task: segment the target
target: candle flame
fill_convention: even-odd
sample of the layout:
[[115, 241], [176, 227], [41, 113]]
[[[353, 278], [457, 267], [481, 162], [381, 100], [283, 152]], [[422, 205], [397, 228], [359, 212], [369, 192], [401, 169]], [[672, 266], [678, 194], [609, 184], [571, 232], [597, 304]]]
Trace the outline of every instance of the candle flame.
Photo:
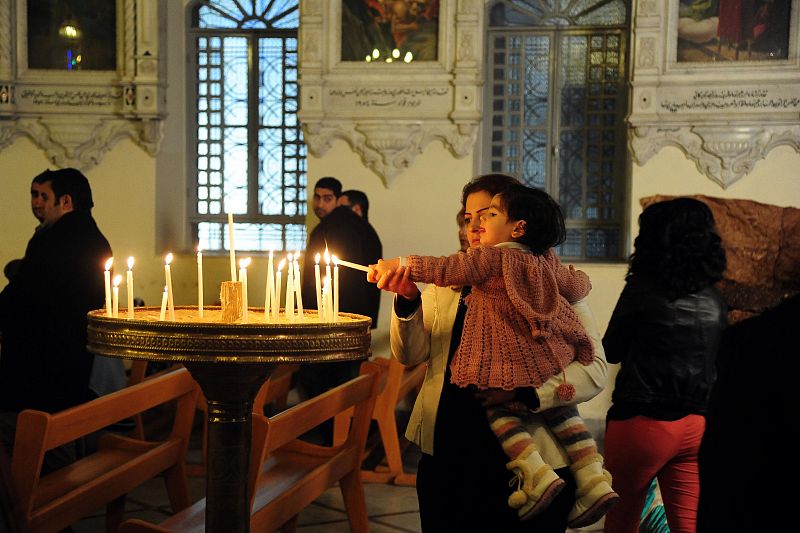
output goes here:
[[330, 255], [326, 245], [326, 249], [324, 253], [324, 259], [327, 265], [328, 264], [330, 263]]
[[335, 266], [338, 266], [338, 260], [337, 256], [333, 255], [332, 256], [332, 261]]
[[282, 270], [286, 262], [286, 261], [284, 258], [283, 261], [282, 259], [278, 265], [277, 270], [280, 271]]
[[199, 243], [197, 247], [197, 252], [198, 254], [202, 253], [203, 249], [202, 251], [202, 247]]
[[165, 264], [168, 265], [172, 262], [173, 258], [173, 254], [172, 253], [168, 253], [165, 258]]
[[300, 256], [300, 252], [298, 251], [296, 251], [294, 255], [294, 259], [296, 262], [299, 261]]
[[106, 271], [110, 270], [113, 264], [113, 257], [112, 257], [108, 259], [105, 264], [105, 269]]
[[319, 264], [320, 258], [320, 254], [318, 253], [314, 256], [315, 264]]
[[239, 264], [240, 268], [246, 269], [250, 264], [251, 263], [251, 259], [252, 258], [249, 257], [242, 259], [239, 260]]
[[135, 257], [131, 256], [127, 259], [128, 270], [132, 270], [134, 263], [134, 258]]
[[287, 259], [290, 264], [293, 260], [293, 255], [292, 253], [288, 253], [287, 258]]
[[163, 293], [164, 291], [164, 293], [168, 293], [168, 288], [165, 284], [164, 289]]
[[122, 276], [120, 275], [116, 275], [113, 279], [113, 285], [114, 287], [118, 287], [120, 284], [122, 280]]

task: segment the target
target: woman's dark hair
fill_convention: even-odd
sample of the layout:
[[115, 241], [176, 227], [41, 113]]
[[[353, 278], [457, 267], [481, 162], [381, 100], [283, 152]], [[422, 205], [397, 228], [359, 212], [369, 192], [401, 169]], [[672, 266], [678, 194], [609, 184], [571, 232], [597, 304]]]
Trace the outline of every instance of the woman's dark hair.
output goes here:
[[689, 198], [678, 198], [649, 205], [639, 217], [639, 233], [634, 242], [634, 249], [626, 279], [636, 277], [649, 280], [664, 290], [672, 300], [702, 289], [721, 279], [726, 266], [726, 256], [716, 229], [712, 212], [703, 202]]
[[511, 221], [518, 221], [522, 220], [526, 222], [525, 234], [516, 241], [528, 246], [534, 254], [542, 254], [551, 248], [563, 243], [566, 237], [564, 217], [560, 207], [551, 196], [544, 191], [520, 184], [514, 184], [499, 193], [501, 207]]
[[511, 186], [520, 185], [520, 182], [515, 178], [509, 175], [500, 173], [489, 173], [474, 178], [463, 187], [462, 194], [462, 207], [466, 207], [466, 200], [469, 195], [478, 192], [488, 192], [492, 197], [502, 192]]

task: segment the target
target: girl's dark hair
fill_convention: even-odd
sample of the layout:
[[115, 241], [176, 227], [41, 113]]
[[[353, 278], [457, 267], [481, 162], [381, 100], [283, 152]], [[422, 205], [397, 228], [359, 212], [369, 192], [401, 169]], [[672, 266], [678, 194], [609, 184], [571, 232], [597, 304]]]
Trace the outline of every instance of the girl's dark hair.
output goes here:
[[639, 233], [634, 242], [634, 248], [626, 278], [638, 277], [649, 280], [665, 291], [672, 300], [702, 289], [721, 279], [726, 266], [726, 256], [716, 229], [712, 212], [703, 202], [689, 198], [678, 198], [649, 205], [639, 217]]
[[466, 207], [466, 200], [469, 195], [478, 192], [486, 192], [492, 196], [502, 192], [510, 186], [519, 185], [520, 183], [517, 179], [509, 175], [500, 173], [491, 173], [475, 177], [465, 185], [462, 191], [462, 207]]
[[544, 191], [520, 184], [514, 184], [499, 193], [500, 204], [510, 221], [524, 220], [526, 223], [525, 234], [516, 241], [528, 246], [534, 254], [542, 254], [551, 248], [563, 243], [566, 237], [564, 217], [559, 205], [551, 196]]

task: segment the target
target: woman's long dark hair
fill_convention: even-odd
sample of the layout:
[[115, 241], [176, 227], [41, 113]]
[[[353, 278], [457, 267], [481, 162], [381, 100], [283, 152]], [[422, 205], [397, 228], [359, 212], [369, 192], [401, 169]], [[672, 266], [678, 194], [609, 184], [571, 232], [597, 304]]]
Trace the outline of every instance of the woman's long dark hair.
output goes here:
[[671, 300], [700, 290], [721, 279], [726, 266], [726, 256], [716, 229], [711, 211], [703, 202], [689, 198], [677, 198], [650, 205], [642, 213], [639, 218], [640, 231], [634, 242], [634, 248], [626, 280], [634, 277], [647, 279], [665, 291]]

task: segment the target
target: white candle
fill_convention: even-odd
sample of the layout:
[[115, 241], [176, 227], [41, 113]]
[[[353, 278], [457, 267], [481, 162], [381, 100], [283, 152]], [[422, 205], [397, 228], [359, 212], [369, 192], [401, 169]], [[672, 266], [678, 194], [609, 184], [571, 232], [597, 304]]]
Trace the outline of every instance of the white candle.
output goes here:
[[288, 320], [294, 320], [294, 296], [295, 292], [294, 285], [294, 271], [293, 256], [290, 252], [288, 255], [288, 265], [286, 295], [285, 314]]
[[239, 260], [239, 280], [242, 284], [242, 318], [244, 322], [248, 322], [248, 293], [247, 272], [247, 268], [251, 262], [251, 258], [249, 258]]
[[370, 271], [369, 267], [340, 259], [338, 259], [338, 261], [341, 266], [348, 267], [354, 269], [363, 271], [368, 273]]
[[105, 264], [104, 280], [105, 290], [105, 298], [106, 316], [110, 317], [113, 316], [112, 309], [111, 282], [110, 270], [113, 264], [113, 257], [107, 260]]
[[274, 320], [277, 321], [279, 314], [280, 305], [281, 287], [281, 272], [286, 261], [282, 259], [277, 268], [276, 276], [275, 289], [275, 305], [272, 310]]
[[204, 292], [203, 269], [203, 260], [201, 247], [198, 244], [197, 253], [197, 270], [198, 292], [198, 314], [200, 318], [204, 317]]
[[268, 266], [265, 293], [265, 301], [264, 305], [265, 317], [265, 321], [269, 320], [271, 306], [275, 305], [274, 302], [275, 297], [274, 296], [275, 289], [274, 284], [274, 266], [273, 251], [270, 249], [268, 259]]
[[175, 320], [174, 299], [172, 285], [170, 264], [173, 258], [173, 253], [168, 253], [165, 259], [165, 277], [167, 289], [168, 303], [168, 310], [169, 318], [172, 322]]
[[113, 278], [112, 299], [112, 314], [113, 318], [118, 318], [119, 300], [119, 284], [121, 283], [122, 277], [121, 275], [118, 275]]
[[299, 252], [296, 252], [294, 258], [294, 266], [295, 288], [297, 307], [297, 313], [300, 320], [304, 319], [304, 312], [302, 298], [302, 282], [300, 274], [299, 263]]
[[333, 321], [338, 323], [339, 303], [339, 272], [338, 261], [337, 257], [333, 254], [332, 258], [334, 265], [334, 273], [332, 289], [333, 295]]
[[326, 276], [323, 280], [322, 295], [323, 304], [322, 311], [322, 320], [329, 322], [330, 320], [330, 307], [329, 302], [330, 282], [330, 278]]
[[235, 249], [234, 236], [234, 232], [233, 215], [230, 213], [227, 214], [228, 219], [229, 241], [230, 266], [231, 276], [231, 281], [237, 281], [236, 274]]
[[318, 316], [321, 318], [320, 310], [322, 309], [321, 286], [320, 271], [319, 266], [320, 254], [318, 253], [314, 256], [315, 264], [314, 268], [315, 276], [316, 303], [317, 306]]
[[168, 288], [166, 285], [163, 292], [161, 305], [160, 312], [160, 316], [159, 320], [164, 322], [165, 318], [166, 310], [168, 302]]
[[133, 302], [134, 298], [133, 281], [133, 274], [132, 270], [134, 263], [134, 257], [130, 256], [127, 261], [128, 266], [126, 282], [127, 308], [127, 316], [130, 320], [134, 318], [134, 306]]
[[325, 316], [326, 321], [331, 322], [333, 318], [332, 316], [333, 306], [330, 284], [332, 280], [330, 264], [330, 255], [326, 245], [326, 249], [324, 253], [324, 259], [326, 264], [325, 269], [325, 276], [328, 281], [329, 286], [325, 298], [326, 318]]

